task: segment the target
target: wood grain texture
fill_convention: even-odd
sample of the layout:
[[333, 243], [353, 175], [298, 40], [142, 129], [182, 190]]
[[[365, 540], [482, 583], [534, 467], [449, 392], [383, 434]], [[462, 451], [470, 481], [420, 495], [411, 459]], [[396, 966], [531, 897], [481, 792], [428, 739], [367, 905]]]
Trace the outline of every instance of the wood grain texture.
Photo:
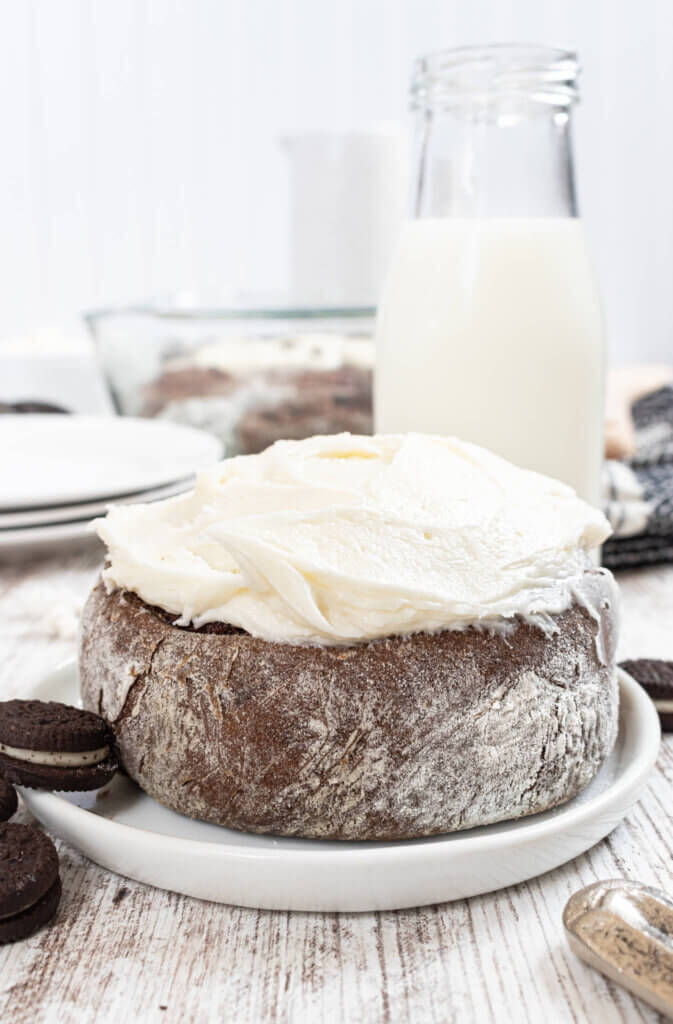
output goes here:
[[[443, 1024], [494, 1020], [520, 1022], [655, 1022], [659, 1015], [575, 958], [565, 944], [560, 915], [571, 892], [596, 880], [622, 876], [673, 891], [673, 825], [669, 812], [673, 779], [673, 740], [666, 739], [643, 800], [611, 835], [580, 858], [540, 878], [494, 894], [418, 910], [364, 914], [301, 914], [256, 911], [207, 903], [153, 889], [103, 871], [58, 840], [65, 892], [54, 924], [22, 944], [0, 948], [0, 1020], [20, 1024], [100, 1022], [268, 1022], [413, 1022]], [[20, 694], [34, 679], [74, 652], [75, 613], [97, 573], [96, 556], [83, 555], [0, 569], [0, 696]], [[673, 568], [621, 574], [625, 622], [620, 657], [672, 656]], [[18, 820], [31, 820], [24, 809]]]

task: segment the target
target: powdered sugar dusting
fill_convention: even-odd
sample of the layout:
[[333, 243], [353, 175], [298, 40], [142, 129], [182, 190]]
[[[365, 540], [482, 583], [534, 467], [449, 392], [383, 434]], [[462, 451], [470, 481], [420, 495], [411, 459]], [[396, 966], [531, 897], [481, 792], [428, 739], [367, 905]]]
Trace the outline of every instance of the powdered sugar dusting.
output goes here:
[[135, 598], [96, 589], [85, 608], [81, 661], [84, 703], [113, 722], [126, 770], [156, 800], [192, 816], [251, 831], [334, 838], [403, 838], [461, 829], [544, 810], [573, 796], [594, 777], [616, 737], [615, 619], [610, 580], [593, 570], [577, 585], [581, 600], [556, 618], [554, 634], [521, 622], [505, 634], [468, 630], [390, 638], [355, 647], [317, 648], [268, 643], [243, 634], [217, 636], [181, 630], [165, 622]]

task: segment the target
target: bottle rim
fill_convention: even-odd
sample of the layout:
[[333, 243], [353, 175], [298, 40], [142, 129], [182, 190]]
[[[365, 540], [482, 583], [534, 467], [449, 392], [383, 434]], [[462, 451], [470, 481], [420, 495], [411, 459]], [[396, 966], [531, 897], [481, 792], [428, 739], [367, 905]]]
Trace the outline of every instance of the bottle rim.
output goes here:
[[568, 107], [580, 97], [577, 82], [579, 66], [576, 54], [566, 49], [541, 45], [504, 43], [500, 44], [462, 46], [421, 56], [414, 62], [410, 87], [410, 102], [413, 110], [444, 109], [468, 104], [489, 105], [505, 98], [538, 102], [557, 107]]

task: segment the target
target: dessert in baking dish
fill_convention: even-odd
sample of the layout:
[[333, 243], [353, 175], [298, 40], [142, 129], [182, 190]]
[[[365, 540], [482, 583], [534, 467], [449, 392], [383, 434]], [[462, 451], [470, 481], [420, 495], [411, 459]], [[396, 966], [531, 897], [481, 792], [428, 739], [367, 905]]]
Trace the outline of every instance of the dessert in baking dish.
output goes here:
[[159, 416], [207, 429], [219, 436], [224, 443], [226, 454], [252, 454], [260, 452], [278, 439], [301, 439], [314, 435], [342, 432], [368, 434], [372, 432], [373, 346], [369, 338], [331, 333], [309, 334], [293, 336], [221, 339], [202, 346], [192, 353], [167, 360], [159, 376], [145, 386], [141, 409], [144, 416]]
[[285, 835], [346, 839], [402, 839], [452, 831], [542, 811], [571, 798], [593, 778], [616, 739], [618, 702], [615, 662], [617, 595], [611, 574], [593, 566], [588, 553], [610, 533], [604, 516], [556, 481], [516, 468], [486, 451], [453, 439], [420, 435], [363, 437], [345, 434], [276, 444], [259, 455], [233, 458], [199, 474], [194, 493], [150, 505], [118, 506], [97, 524], [110, 559], [84, 610], [80, 661], [83, 702], [113, 725], [123, 767], [149, 795], [179, 812], [239, 829]]

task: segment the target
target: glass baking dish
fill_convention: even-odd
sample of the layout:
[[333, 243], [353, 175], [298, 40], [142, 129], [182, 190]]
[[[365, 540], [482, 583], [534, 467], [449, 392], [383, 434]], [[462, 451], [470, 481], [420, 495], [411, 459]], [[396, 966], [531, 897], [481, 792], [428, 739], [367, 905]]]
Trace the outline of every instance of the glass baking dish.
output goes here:
[[212, 309], [172, 302], [139, 305], [88, 312], [84, 317], [95, 343], [98, 358], [113, 400], [119, 414], [162, 418], [206, 429], [222, 439], [226, 455], [256, 453], [280, 438], [300, 439], [311, 435], [341, 432], [368, 433], [372, 432], [372, 396], [374, 308], [295, 308], [285, 307]]

